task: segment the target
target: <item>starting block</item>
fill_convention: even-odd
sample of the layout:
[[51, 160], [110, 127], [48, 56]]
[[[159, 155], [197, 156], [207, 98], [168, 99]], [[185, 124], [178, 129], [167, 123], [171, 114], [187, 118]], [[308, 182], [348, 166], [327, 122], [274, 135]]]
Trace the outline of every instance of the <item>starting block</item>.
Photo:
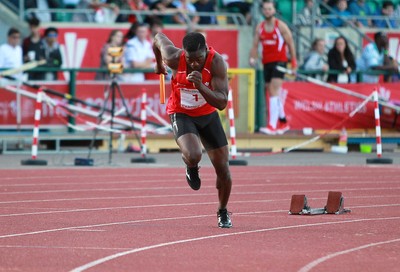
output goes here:
[[303, 214], [309, 210], [310, 208], [307, 204], [307, 199], [305, 195], [292, 195], [290, 208], [289, 213], [290, 214], [300, 215]]
[[328, 194], [328, 198], [327, 203], [325, 207], [325, 212], [328, 214], [342, 214], [351, 212], [351, 210], [347, 209], [344, 208], [344, 199], [341, 192], [337, 192], [331, 191]]
[[316, 208], [312, 209], [308, 204], [307, 199], [305, 195], [292, 195], [290, 207], [289, 214], [294, 215], [308, 215], [331, 214], [339, 214], [348, 213], [352, 211], [348, 209], [344, 209], [344, 199], [341, 192], [336, 192], [330, 191], [328, 194], [328, 198], [326, 206], [323, 208]]

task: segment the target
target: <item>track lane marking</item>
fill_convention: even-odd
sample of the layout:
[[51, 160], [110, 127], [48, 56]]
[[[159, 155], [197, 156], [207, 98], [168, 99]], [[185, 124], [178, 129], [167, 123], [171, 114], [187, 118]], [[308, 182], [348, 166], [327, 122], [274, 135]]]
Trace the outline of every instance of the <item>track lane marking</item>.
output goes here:
[[124, 251], [101, 258], [70, 270], [70, 272], [81, 272], [99, 265], [114, 259], [139, 252], [145, 251], [153, 249], [175, 245], [180, 244], [212, 239], [232, 236], [250, 234], [272, 231], [291, 229], [309, 227], [328, 225], [339, 224], [354, 223], [370, 221], [396, 220], [400, 220], [400, 217], [385, 217], [383, 218], [357, 219], [353, 220], [348, 220], [337, 222], [326, 222], [306, 224], [295, 225], [285, 226], [270, 228], [236, 232], [227, 233], [207, 236], [203, 236], [199, 237], [180, 240], [173, 241], [169, 242], [156, 244], [144, 247], [131, 249], [131, 250]]

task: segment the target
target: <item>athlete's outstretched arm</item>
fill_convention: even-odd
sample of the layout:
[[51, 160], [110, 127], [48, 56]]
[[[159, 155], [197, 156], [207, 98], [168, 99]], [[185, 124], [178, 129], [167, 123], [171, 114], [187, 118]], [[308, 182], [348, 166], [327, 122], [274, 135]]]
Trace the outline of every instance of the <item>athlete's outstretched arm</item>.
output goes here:
[[178, 68], [180, 56], [182, 49], [177, 48], [168, 38], [164, 33], [158, 33], [154, 38], [153, 45], [153, 49], [156, 59], [157, 64], [155, 69], [157, 73], [162, 74], [166, 74], [167, 72], [164, 66], [164, 64], [166, 65], [174, 71], [176, 71]]
[[211, 82], [212, 90], [207, 86], [202, 83], [202, 74], [198, 71], [194, 71], [190, 73], [187, 77], [188, 81], [193, 82], [194, 86], [198, 89], [207, 102], [207, 103], [220, 110], [222, 110], [226, 107], [227, 103], [228, 95], [228, 88], [227, 67], [225, 62], [221, 55], [215, 53], [212, 63], [211, 68], [211, 72], [212, 78]]

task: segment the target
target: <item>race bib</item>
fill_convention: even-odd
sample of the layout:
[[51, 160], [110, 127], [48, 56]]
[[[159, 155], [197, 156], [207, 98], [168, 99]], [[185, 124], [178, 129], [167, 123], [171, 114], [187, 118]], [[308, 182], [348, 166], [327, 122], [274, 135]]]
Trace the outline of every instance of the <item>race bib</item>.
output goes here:
[[206, 104], [207, 103], [203, 96], [201, 94], [197, 89], [192, 89], [180, 88], [181, 106], [182, 108], [189, 109], [193, 109], [198, 108]]

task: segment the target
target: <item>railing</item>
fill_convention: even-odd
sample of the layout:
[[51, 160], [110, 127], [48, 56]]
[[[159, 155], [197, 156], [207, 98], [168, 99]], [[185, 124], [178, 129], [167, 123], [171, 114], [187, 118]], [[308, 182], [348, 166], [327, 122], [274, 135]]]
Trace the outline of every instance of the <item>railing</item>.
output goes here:
[[[166, 12], [161, 13], [156, 11], [140, 11], [124, 10], [120, 10], [118, 14], [125, 15], [135, 15], [139, 23], [144, 22], [146, 16], [170, 16], [179, 13], [182, 15], [187, 25], [191, 25], [191, 17], [195, 16], [206, 17], [213, 17], [217, 18], [223, 16], [230, 22], [235, 25], [247, 25], [246, 20], [243, 15], [239, 13], [223, 12], [203, 12], [185, 13], [172, 11]], [[43, 13], [47, 13], [69, 17], [76, 15], [84, 16], [85, 18], [83, 22], [95, 22], [94, 18], [95, 12], [93, 9], [45, 9], [47, 10], [39, 9], [28, 9], [24, 11], [24, 17], [26, 17], [32, 13], [38, 14]], [[55, 21], [64, 21], [59, 19]], [[81, 23], [83, 21], [75, 21]], [[108, 22], [111, 23], [116, 23], [114, 22]]]
[[[77, 73], [81, 72], [86, 73], [109, 73], [109, 70], [106, 68], [62, 68], [38, 67], [29, 71], [30, 72], [69, 72], [69, 81], [71, 94], [75, 94], [75, 84], [77, 80]], [[397, 72], [392, 72], [388, 71], [378, 70], [369, 69], [364, 71], [355, 71], [352, 73], [362, 80], [362, 75], [378, 75], [376, 76], [385, 75], [393, 75], [400, 74]], [[330, 70], [326, 71], [320, 70], [307, 70], [299, 69], [296, 71], [300, 74], [309, 75], [337, 75], [343, 73], [343, 71], [337, 70]], [[154, 73], [154, 69], [138, 69], [131, 68], [127, 69], [124, 69], [124, 73]], [[7, 70], [0, 67], [0, 71]], [[361, 80], [357, 82], [362, 82]]]

